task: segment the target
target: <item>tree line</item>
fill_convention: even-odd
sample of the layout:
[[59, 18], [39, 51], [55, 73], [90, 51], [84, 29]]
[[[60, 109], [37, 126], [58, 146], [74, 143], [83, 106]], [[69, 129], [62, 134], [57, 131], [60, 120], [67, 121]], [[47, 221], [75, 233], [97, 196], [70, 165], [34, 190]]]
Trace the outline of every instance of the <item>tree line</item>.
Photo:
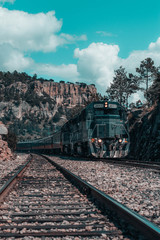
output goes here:
[[115, 71], [115, 75], [111, 84], [110, 87], [108, 87], [106, 91], [108, 100], [113, 101], [117, 101], [128, 108], [129, 104], [129, 97], [133, 94], [140, 90], [144, 93], [144, 96], [146, 100], [149, 105], [154, 103], [157, 99], [158, 101], [160, 97], [160, 67], [155, 67], [154, 62], [151, 58], [146, 58], [145, 60], [141, 61], [140, 65], [137, 69], [136, 67], [136, 72], [137, 74], [135, 75], [131, 73], [128, 74], [126, 70], [121, 66], [116, 70]]

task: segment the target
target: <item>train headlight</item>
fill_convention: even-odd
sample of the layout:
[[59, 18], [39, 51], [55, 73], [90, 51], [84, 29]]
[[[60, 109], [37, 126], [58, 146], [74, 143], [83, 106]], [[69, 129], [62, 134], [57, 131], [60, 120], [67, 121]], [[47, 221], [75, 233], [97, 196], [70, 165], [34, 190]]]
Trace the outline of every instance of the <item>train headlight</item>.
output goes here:
[[108, 102], [105, 102], [105, 108], [109, 107], [108, 106]]
[[98, 143], [102, 143], [102, 139], [98, 139]]
[[122, 143], [122, 139], [119, 139], [119, 143]]

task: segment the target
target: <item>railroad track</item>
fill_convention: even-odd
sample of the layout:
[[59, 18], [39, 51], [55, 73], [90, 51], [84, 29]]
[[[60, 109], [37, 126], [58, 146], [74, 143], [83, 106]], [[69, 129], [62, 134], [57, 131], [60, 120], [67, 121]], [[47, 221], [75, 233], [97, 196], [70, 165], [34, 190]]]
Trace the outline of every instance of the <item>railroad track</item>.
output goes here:
[[[120, 239], [127, 237], [131, 239], [143, 239], [142, 234], [145, 239], [158, 239], [160, 232], [159, 228], [142, 218], [137, 214], [118, 203], [114, 200], [83, 181], [78, 177], [56, 164], [50, 159], [34, 155], [33, 159], [29, 161], [13, 180], [6, 184], [1, 191], [1, 198], [6, 201], [1, 205], [0, 222], [0, 239], [11, 238], [18, 238], [22, 239], [27, 236], [37, 237], [43, 240], [45, 236], [52, 240], [58, 237], [70, 236], [72, 240], [77, 236], [81, 239], [111, 239], [115, 238]], [[142, 233], [136, 231], [136, 238], [133, 225], [137, 228], [137, 225]], [[77, 185], [85, 195], [82, 194], [70, 181]], [[97, 204], [96, 205], [92, 202], [93, 198], [96, 199]], [[126, 224], [125, 219], [130, 220], [130, 224]], [[96, 207], [101, 204], [101, 209]], [[16, 179], [18, 179], [18, 183], [15, 185]], [[114, 213], [109, 210], [110, 209], [114, 210]], [[12, 184], [12, 192], [10, 184]], [[11, 190], [7, 190], [9, 186]], [[7, 191], [11, 191], [9, 195]], [[119, 216], [117, 219], [117, 212], [117, 211]], [[23, 176], [21, 175], [23, 171]], [[104, 212], [102, 213], [102, 208]]]
[[0, 180], [0, 205], [3, 201], [3, 199], [4, 199], [15, 184], [17, 181], [17, 180], [23, 173], [31, 161], [32, 157], [29, 155], [24, 164], [22, 164], [17, 167], [12, 171], [1, 179]]

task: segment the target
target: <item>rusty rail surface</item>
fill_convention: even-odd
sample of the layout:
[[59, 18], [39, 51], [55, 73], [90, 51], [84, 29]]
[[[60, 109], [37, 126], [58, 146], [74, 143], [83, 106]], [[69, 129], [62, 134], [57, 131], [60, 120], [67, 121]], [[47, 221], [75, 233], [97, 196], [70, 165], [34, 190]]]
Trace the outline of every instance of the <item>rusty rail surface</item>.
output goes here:
[[13, 187], [17, 182], [18, 180], [21, 176], [28, 166], [32, 159], [32, 158], [31, 154], [28, 158], [30, 159], [22, 166], [20, 168], [8, 181], [4, 184], [0, 190], [0, 204], [2, 203], [4, 199]]

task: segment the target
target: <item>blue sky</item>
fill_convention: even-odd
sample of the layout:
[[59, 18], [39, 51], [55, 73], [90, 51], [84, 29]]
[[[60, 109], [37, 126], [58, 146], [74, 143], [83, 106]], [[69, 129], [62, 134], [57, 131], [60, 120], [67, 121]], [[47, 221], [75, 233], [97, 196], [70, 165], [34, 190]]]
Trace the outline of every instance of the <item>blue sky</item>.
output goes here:
[[156, 65], [160, 65], [160, 1], [156, 0], [149, 1], [147, 0], [135, 1], [117, 0], [113, 1], [101, 0], [67, 0], [61, 0], [57, 1], [49, 0], [44, 1], [38, 0], [31, 1], [25, 0], [0, 0], [0, 63], [2, 71], [25, 71], [31, 75], [35, 73], [40, 76], [57, 81], [62, 79], [66, 81], [76, 82], [77, 81], [96, 84], [97, 90], [103, 94], [113, 78], [115, 70], [122, 64], [128, 72], [134, 72], [136, 67], [138, 67], [141, 61], [147, 57], [152, 57]]

